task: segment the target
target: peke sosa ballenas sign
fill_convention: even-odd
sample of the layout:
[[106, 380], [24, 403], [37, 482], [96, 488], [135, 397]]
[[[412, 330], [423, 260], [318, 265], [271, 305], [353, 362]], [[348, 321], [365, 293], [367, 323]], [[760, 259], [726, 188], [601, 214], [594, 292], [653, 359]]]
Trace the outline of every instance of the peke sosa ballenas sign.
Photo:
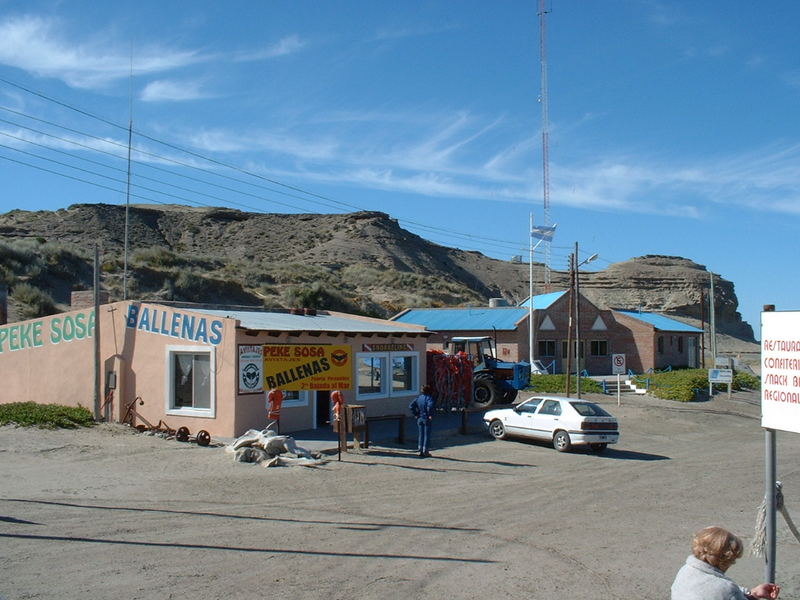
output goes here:
[[128, 308], [125, 325], [129, 328], [179, 339], [188, 340], [200, 343], [217, 345], [222, 341], [223, 333], [223, 321], [202, 316], [193, 315], [162, 307], [148, 307], [131, 304]]
[[761, 369], [762, 427], [800, 433], [800, 312], [764, 312], [762, 317]]
[[263, 356], [264, 360], [263, 379], [265, 388], [289, 391], [318, 390], [340, 390], [352, 388], [352, 368], [351, 347], [347, 345], [275, 344], [263, 346]]
[[95, 328], [95, 312], [91, 311], [56, 316], [48, 320], [42, 319], [0, 327], [0, 354], [9, 351], [13, 352], [46, 346], [77, 341], [93, 337]]

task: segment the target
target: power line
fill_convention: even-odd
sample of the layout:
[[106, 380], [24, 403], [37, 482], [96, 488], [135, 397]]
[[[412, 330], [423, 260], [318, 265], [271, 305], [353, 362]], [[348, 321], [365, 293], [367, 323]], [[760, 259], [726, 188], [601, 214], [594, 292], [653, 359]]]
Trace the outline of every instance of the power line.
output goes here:
[[[303, 201], [339, 210], [343, 207], [360, 211], [368, 211], [368, 209], [344, 202], [269, 178], [262, 175], [156, 138], [138, 130], [133, 130], [139, 137], [207, 162], [304, 195], [302, 196], [248, 181], [173, 158], [148, 151], [136, 146], [136, 154], [177, 165], [184, 168], [201, 172]], [[468, 241], [474, 246], [490, 247], [495, 252], [499, 246], [511, 251], [519, 251], [522, 245], [504, 240], [489, 238], [428, 225], [411, 219], [399, 218], [406, 226], [425, 231], [437, 232], [455, 238]], [[130, 128], [55, 98], [49, 95], [1, 77], [1, 82], [119, 130], [128, 132]], [[136, 162], [136, 164], [238, 194], [269, 202], [295, 210], [304, 210], [298, 206], [282, 202], [159, 167], [151, 162]], [[5, 107], [0, 107], [2, 110], [82, 136], [125, 149], [129, 146], [108, 138], [104, 138], [31, 115]], [[259, 209], [217, 196], [141, 175], [135, 176], [225, 203], [258, 211]], [[112, 153], [6, 120], [0, 120], [15, 126], [24, 128], [96, 152], [104, 153], [122, 159]], [[143, 186], [137, 186], [143, 189], [206, 207], [204, 203]]]

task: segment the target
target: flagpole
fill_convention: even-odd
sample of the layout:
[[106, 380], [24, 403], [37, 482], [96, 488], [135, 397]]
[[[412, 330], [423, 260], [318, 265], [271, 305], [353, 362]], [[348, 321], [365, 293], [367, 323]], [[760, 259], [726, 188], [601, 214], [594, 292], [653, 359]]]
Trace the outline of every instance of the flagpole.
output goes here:
[[534, 219], [532, 211], [530, 214], [529, 249], [529, 320], [528, 324], [529, 328], [529, 363], [533, 366], [534, 354], [534, 326], [533, 295], [533, 260], [534, 256], [533, 235], [533, 231]]
[[[543, 241], [551, 242], [557, 225], [547, 225], [534, 227], [533, 212], [530, 215], [530, 239], [529, 262], [529, 359], [532, 366], [534, 358], [535, 331], [534, 314], [535, 311], [533, 289], [533, 262], [535, 249]], [[534, 246], [533, 242], [534, 239], [538, 240]]]

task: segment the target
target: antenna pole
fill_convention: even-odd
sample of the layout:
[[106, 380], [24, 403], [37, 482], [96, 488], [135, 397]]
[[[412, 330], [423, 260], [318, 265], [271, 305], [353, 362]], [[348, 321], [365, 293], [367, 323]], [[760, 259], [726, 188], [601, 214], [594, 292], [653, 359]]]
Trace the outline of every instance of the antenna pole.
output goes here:
[[[541, 92], [540, 96], [542, 127], [542, 154], [543, 176], [543, 217], [545, 226], [550, 226], [549, 171], [549, 103], [547, 57], [546, 42], [546, 17], [547, 11], [545, 6], [546, 0], [539, 0], [540, 42], [540, 58]], [[550, 251], [551, 241], [545, 240], [544, 281], [545, 293], [549, 293], [551, 289], [550, 264]]]

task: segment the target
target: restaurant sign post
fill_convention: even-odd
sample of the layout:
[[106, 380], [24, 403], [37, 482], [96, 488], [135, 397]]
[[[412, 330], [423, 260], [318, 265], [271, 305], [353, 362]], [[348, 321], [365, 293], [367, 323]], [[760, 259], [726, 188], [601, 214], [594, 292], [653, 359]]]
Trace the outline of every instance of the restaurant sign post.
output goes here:
[[775, 311], [773, 305], [766, 305], [761, 315], [761, 425], [765, 429], [766, 505], [766, 580], [773, 584], [775, 580], [776, 527], [776, 514], [777, 510], [776, 495], [777, 476], [776, 471], [776, 430], [800, 433], [800, 311]]

